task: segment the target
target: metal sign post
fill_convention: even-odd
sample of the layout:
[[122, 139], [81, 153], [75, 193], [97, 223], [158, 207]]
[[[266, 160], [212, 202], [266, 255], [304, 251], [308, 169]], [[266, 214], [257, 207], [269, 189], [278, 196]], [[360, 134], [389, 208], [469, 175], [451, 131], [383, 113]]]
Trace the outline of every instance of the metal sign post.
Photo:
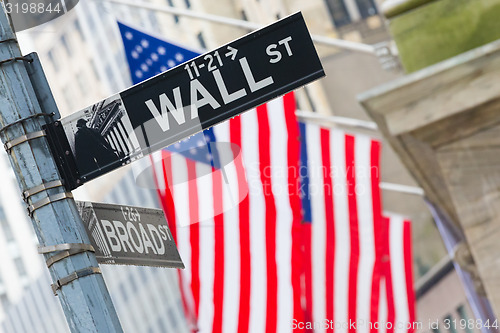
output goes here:
[[[53, 282], [53, 289], [58, 295], [71, 332], [123, 332], [94, 254], [90, 251], [90, 245], [85, 228], [80, 218], [71, 194], [66, 192], [45, 138], [46, 132], [40, 127], [55, 114], [56, 108], [50, 91], [36, 57], [23, 57], [7, 16], [3, 2], [0, 4], [0, 137], [8, 154], [20, 188], [30, 209], [30, 215], [40, 246], [40, 252], [44, 254], [46, 260], [52, 259], [49, 269]], [[71, 252], [66, 256], [62, 255], [66, 248], [80, 247], [79, 251]]]
[[[65, 118], [46, 127], [52, 150], [69, 189], [73, 189], [95, 178], [143, 156], [179, 141], [261, 104], [324, 76], [324, 72], [301, 13], [297, 13], [198, 57]], [[162, 52], [161, 48], [152, 52]]]

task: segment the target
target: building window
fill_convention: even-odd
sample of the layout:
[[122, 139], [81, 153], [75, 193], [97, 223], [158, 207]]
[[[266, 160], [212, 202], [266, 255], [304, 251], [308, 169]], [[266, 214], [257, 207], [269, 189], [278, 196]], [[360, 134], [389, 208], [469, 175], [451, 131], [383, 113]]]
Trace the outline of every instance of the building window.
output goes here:
[[171, 307], [168, 311], [168, 315], [169, 317], [170, 323], [172, 326], [172, 327], [176, 328], [177, 326], [177, 321], [176, 317], [172, 308]]
[[2, 304], [2, 306], [4, 310], [5, 313], [9, 307], [10, 303], [9, 299], [6, 293], [4, 293], [0, 295], [0, 300]]
[[85, 76], [83, 72], [81, 72], [77, 74], [76, 79], [80, 90], [83, 96], [87, 91], [87, 84], [85, 78]]
[[191, 5], [190, 0], [184, 0], [185, 2], [186, 8], [191, 8]]
[[67, 36], [63, 34], [60, 39], [63, 46], [67, 53], [67, 54], [71, 56], [72, 53], [71, 48], [66, 37]]
[[72, 108], [73, 106], [73, 95], [69, 86], [66, 85], [63, 89], [62, 91], [65, 102], [69, 108]]
[[112, 69], [109, 64], [105, 66], [105, 71], [108, 81], [109, 82], [110, 82], [113, 92], [117, 92], [119, 89], [114, 76]]
[[96, 7], [99, 17], [99, 19], [103, 22], [107, 21], [106, 20], [107, 10], [103, 4], [102, 2], [97, 2], [97, 9]]
[[167, 328], [164, 322], [162, 317], [159, 317], [158, 320], [158, 328], [160, 332], [167, 332]]
[[91, 12], [90, 11], [87, 15], [88, 21], [88, 27], [89, 25], [91, 29], [94, 33], [96, 30], [96, 28], [94, 18]]
[[[174, 17], [174, 21], [176, 24], [179, 23], [179, 16], [177, 15], [172, 16]], [[170, 7], [174, 7], [173, 0], [167, 0], [168, 3]]]
[[[467, 323], [469, 318], [468, 316], [465, 308], [463, 304], [457, 307], [457, 312], [460, 318], [460, 320], [464, 319]], [[465, 332], [468, 333], [472, 333], [472, 330], [466, 325], [464, 329]]]
[[360, 14], [362, 18], [366, 18], [378, 14], [377, 8], [373, 0], [356, 0], [356, 1]]
[[21, 258], [19, 257], [14, 260], [14, 262], [16, 267], [19, 275], [20, 276], [22, 277], [27, 275], [27, 273], [23, 262]]
[[246, 13], [245, 10], [241, 10], [241, 18], [246, 21], [248, 21], [248, 18]]
[[166, 296], [169, 294], [166, 291], [164, 286], [163, 283], [158, 283], [158, 291], [161, 296]]
[[336, 27], [339, 27], [351, 23], [351, 19], [346, 7], [344, 0], [326, 0], [326, 3], [331, 16]]
[[148, 277], [146, 271], [146, 267], [139, 267], [139, 271], [141, 279], [143, 283], [147, 281], [148, 279]]
[[201, 48], [205, 50], [207, 49], [207, 48], [204, 37], [203, 38], [203, 34], [201, 31], [197, 36], [197, 38]]
[[137, 289], [138, 290], [134, 275], [131, 272], [129, 280], [132, 290], [132, 291], [134, 294], [137, 293]]
[[92, 70], [96, 79], [99, 79], [99, 76], [97, 68], [94, 61], [92, 60], [91, 59], [91, 64]]
[[59, 65], [55, 57], [54, 52], [53, 50], [49, 50], [47, 55], [53, 67], [56, 72], [59, 71]]
[[120, 283], [119, 288], [123, 298], [124, 302], [127, 302], [128, 300], [128, 294], [123, 283]]
[[74, 27], [77, 32], [82, 40], [85, 40], [82, 29], [81, 28], [80, 24], [78, 20], [75, 20], [74, 23]]
[[446, 328], [447, 328], [449, 333], [457, 333], [456, 329], [455, 329], [453, 321], [453, 317], [449, 314], [450, 315], [445, 316], [443, 321], [445, 325], [443, 326]]
[[0, 207], [0, 222], [4, 236], [7, 242], [13, 241], [14, 240], [14, 236], [12, 232], [12, 230], [5, 217], [3, 210]]
[[148, 18], [150, 22], [150, 23], [154, 29], [159, 29], [159, 27], [155, 11], [149, 11], [148, 14]]

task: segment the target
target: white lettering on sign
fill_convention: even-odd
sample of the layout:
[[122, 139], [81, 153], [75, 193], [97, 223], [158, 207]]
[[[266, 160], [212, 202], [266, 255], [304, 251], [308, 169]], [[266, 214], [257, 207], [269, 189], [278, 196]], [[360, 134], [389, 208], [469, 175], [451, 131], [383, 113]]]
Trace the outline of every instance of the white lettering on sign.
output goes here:
[[247, 95], [246, 90], [243, 88], [233, 93], [228, 93], [226, 86], [224, 82], [221, 74], [219, 70], [218, 69], [213, 71], [213, 75], [214, 77], [222, 97], [225, 104], [227, 104], [234, 101]]
[[139, 222], [135, 224], [129, 221], [125, 225], [123, 222], [114, 220], [112, 222], [103, 219], [101, 222], [107, 242], [113, 252], [127, 252], [145, 254], [153, 253], [158, 255], [162, 255], [166, 253], [166, 248], [165, 243], [173, 240], [167, 225], [162, 225], [156, 226], [152, 224], [144, 224]]
[[287, 36], [289, 37], [283, 39], [278, 42], [278, 44], [283, 45], [285, 45], [285, 47], [287, 51], [288, 56], [292, 56], [293, 54], [289, 45], [288, 42], [292, 40], [291, 36]]
[[[199, 68], [205, 68], [204, 64], [197, 65], [194, 61], [184, 66], [191, 79], [189, 88], [190, 98], [190, 108], [185, 108], [182, 102], [182, 93], [186, 93], [179, 86], [172, 90], [175, 105], [164, 92], [158, 96], [159, 106], [151, 99], [144, 101], [147, 107], [164, 133], [170, 129], [171, 116], [179, 126], [186, 122], [185, 110], [190, 109], [190, 113], [191, 120], [199, 117], [198, 110], [202, 107], [208, 105], [214, 110], [219, 108], [222, 104], [226, 105], [247, 96], [247, 90], [243, 87], [230, 93], [219, 69], [211, 63], [218, 64], [219, 68], [223, 66], [223, 60], [216, 51], [214, 54], [216, 62], [212, 56], [204, 58], [209, 60], [208, 69], [212, 75], [218, 88], [218, 92], [222, 98], [222, 101], [218, 101], [196, 77], [200, 76]], [[251, 92], [255, 92], [268, 86], [274, 83], [273, 77], [269, 76], [259, 80], [256, 79], [253, 73], [246, 57], [241, 57], [239, 61], [242, 71], [246, 80], [247, 85]], [[293, 54], [288, 43], [292, 38], [288, 37], [279, 41], [278, 44], [272, 44], [267, 48], [269, 53], [270, 48], [275, 48], [279, 45], [284, 45], [289, 56]], [[277, 57], [270, 60], [279, 59], [273, 62], [278, 62], [282, 56], [278, 50], [270, 52]], [[230, 48], [231, 52], [226, 54], [233, 60], [237, 53], [236, 49]], [[194, 69], [194, 74], [190, 69]]]
[[128, 245], [128, 249], [132, 252], [134, 252], [134, 251], [131, 244], [130, 243], [129, 238], [126, 227], [125, 226], [122, 222], [118, 221], [114, 220], [116, 221], [113, 221], [114, 226], [117, 232], [118, 238], [119, 238], [122, 249], [122, 251], [127, 252], [127, 247]]
[[146, 254], [148, 254], [149, 253], [148, 248], [151, 248], [153, 251], [153, 253], [157, 254], [157, 252], [150, 239], [148, 234], [145, 229], [141, 223], [139, 223], [139, 227], [141, 231], [141, 235], [145, 250]]
[[278, 63], [282, 58], [282, 54], [278, 49], [277, 51], [278, 45], [284, 45], [284, 46], [289, 57], [293, 55], [293, 53], [289, 44], [293, 37], [289, 36], [279, 41], [278, 40], [278, 44], [271, 44], [266, 48], [266, 52], [269, 56], [274, 57], [269, 60], [270, 63]]
[[266, 52], [269, 56], [273, 56], [276, 58], [272, 58], [268, 61], [271, 63], [276, 63], [280, 61], [282, 57], [281, 54], [282, 53], [276, 50], [276, 49], [278, 45], [276, 44], [271, 44], [266, 48]]
[[163, 131], [169, 130], [170, 126], [168, 116], [169, 112], [174, 118], [179, 125], [185, 123], [185, 117], [181, 99], [180, 88], [176, 87], [173, 91], [175, 103], [175, 107], [168, 97], [164, 93], [159, 96], [161, 113], [151, 99], [150, 99], [145, 102], [148, 108], [158, 122]]
[[120, 208], [122, 212], [123, 216], [126, 221], [141, 221], [141, 217], [140, 214], [136, 208], [132, 207], [125, 207], [121, 206]]
[[[220, 108], [220, 105], [215, 99], [201, 83], [196, 79], [191, 81], [190, 89], [191, 97], [191, 119], [198, 117], [198, 109], [203, 106], [209, 104], [214, 109]], [[202, 99], [198, 99], [198, 92], [202, 95]]]
[[[132, 222], [127, 222], [127, 228], [128, 234], [129, 234], [136, 251], [140, 253], [143, 253], [144, 251], [144, 247], [142, 242], [138, 231]], [[131, 232], [134, 231], [135, 237], [135, 239], [133, 236]]]
[[159, 226], [158, 229], [160, 233], [163, 240], [167, 240], [172, 241], [172, 238], [169, 229], [165, 226]]
[[244, 57], [240, 59], [240, 63], [244, 74], [251, 91], [254, 92], [263, 88], [275, 82], [272, 77], [273, 76], [270, 76], [257, 82], [256, 82], [249, 65], [247, 60], [246, 57]]
[[101, 221], [103, 228], [108, 240], [108, 244], [110, 245], [112, 251], [121, 251], [121, 246], [112, 223], [107, 220], [101, 220]]
[[161, 237], [158, 230], [152, 225], [150, 224], [147, 225], [148, 230], [151, 235], [158, 255], [163, 255], [165, 252], [165, 247], [161, 239]]

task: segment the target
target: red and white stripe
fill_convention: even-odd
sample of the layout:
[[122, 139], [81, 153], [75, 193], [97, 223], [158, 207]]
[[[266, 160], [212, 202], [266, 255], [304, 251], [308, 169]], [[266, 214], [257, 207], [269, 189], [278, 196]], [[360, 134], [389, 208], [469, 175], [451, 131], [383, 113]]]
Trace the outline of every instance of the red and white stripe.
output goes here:
[[383, 220], [384, 239], [385, 247], [384, 259], [382, 263], [382, 272], [380, 294], [380, 309], [379, 314], [380, 332], [411, 333], [415, 330], [416, 317], [415, 310], [415, 294], [413, 285], [412, 254], [412, 243], [411, 222], [398, 215], [391, 214]]
[[[306, 271], [306, 297], [311, 298], [306, 303], [316, 332], [339, 332], [343, 333], [360, 332], [367, 333], [371, 330], [369, 324], [373, 319], [373, 312], [378, 310], [378, 284], [380, 272], [378, 261], [380, 250], [380, 231], [381, 215], [379, 180], [379, 167], [380, 143], [366, 136], [359, 135], [353, 136], [336, 129], [326, 129], [313, 124], [306, 124], [307, 164], [310, 185], [309, 190], [312, 219], [310, 241], [306, 243]], [[324, 326], [325, 320], [330, 324]], [[348, 324], [357, 323], [353, 326]]]
[[[230, 142], [241, 149], [234, 149], [234, 163], [224, 167], [229, 183], [225, 183], [221, 170], [216, 170], [202, 180], [197, 178], [197, 163], [164, 151], [152, 158], [163, 158], [163, 170], [155, 170], [159, 184], [170, 183], [177, 184], [158, 191], [181, 256], [186, 267], [180, 274], [180, 283], [186, 313], [199, 332], [263, 332], [291, 332], [292, 318], [301, 318], [300, 295], [300, 253], [296, 252], [297, 246], [292, 236], [300, 224], [300, 206], [298, 172], [289, 172], [298, 168], [299, 158], [298, 126], [295, 116], [295, 101], [292, 92], [213, 128], [217, 142]], [[245, 197], [239, 204], [234, 205], [234, 197]], [[189, 226], [182, 225], [178, 221], [190, 221]], [[184, 182], [178, 180], [189, 179]]]

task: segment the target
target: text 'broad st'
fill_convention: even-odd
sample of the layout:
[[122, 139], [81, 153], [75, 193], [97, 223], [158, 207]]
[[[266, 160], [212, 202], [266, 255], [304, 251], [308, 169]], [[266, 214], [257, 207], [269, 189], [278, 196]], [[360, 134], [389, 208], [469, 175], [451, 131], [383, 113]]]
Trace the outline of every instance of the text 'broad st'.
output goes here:
[[183, 264], [165, 218], [162, 210], [116, 205], [86, 202], [77, 202], [77, 206], [96, 254], [97, 262], [105, 264], [140, 265], [181, 268], [185, 268]]

